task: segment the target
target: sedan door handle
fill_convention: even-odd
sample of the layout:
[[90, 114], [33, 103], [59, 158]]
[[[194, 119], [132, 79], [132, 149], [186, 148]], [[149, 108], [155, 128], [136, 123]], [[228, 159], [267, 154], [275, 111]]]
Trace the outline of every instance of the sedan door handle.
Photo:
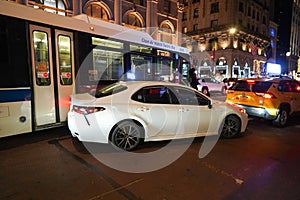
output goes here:
[[149, 108], [145, 107], [140, 107], [136, 109], [139, 111], [140, 111], [144, 112], [149, 110]]
[[181, 108], [180, 107], [179, 112], [188, 112], [190, 110], [185, 108]]

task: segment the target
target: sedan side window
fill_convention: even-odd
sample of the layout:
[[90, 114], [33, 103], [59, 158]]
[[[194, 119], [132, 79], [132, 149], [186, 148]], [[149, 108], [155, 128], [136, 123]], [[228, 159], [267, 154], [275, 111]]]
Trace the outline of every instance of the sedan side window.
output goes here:
[[[175, 87], [171, 89], [170, 90], [170, 94], [172, 91], [172, 95], [170, 96], [175, 96], [171, 99], [174, 99], [176, 96], [177, 103], [181, 104], [182, 105], [208, 105], [209, 103], [209, 98], [208, 100], [205, 96], [195, 92], [195, 91], [179, 87]], [[175, 101], [174, 103], [176, 103]]]
[[147, 87], [143, 88], [138, 91], [132, 96], [132, 100], [138, 101], [139, 102], [155, 104], [170, 104], [170, 96], [167, 88], [163, 86], [150, 86], [152, 87]]

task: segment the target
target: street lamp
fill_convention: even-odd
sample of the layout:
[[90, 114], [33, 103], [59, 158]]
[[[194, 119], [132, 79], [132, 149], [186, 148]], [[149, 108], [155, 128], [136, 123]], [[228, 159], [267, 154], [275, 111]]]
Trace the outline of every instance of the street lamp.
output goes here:
[[236, 32], [236, 28], [230, 28], [229, 31], [230, 34], [234, 34]]

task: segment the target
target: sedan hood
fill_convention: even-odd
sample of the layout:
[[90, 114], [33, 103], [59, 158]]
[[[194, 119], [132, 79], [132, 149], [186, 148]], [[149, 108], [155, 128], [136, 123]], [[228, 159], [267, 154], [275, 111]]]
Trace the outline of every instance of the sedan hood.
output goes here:
[[71, 104], [73, 105], [77, 105], [90, 104], [96, 100], [96, 97], [93, 96], [88, 93], [83, 93], [81, 94], [75, 94], [71, 95]]

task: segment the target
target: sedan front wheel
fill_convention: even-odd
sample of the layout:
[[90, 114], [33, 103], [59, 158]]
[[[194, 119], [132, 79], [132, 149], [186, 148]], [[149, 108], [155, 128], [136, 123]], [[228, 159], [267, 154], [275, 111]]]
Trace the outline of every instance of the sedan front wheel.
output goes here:
[[241, 130], [241, 123], [240, 119], [237, 116], [233, 115], [229, 115], [231, 116], [227, 116], [225, 119], [223, 127], [221, 134], [222, 137], [225, 138], [231, 138], [235, 137], [239, 135]]

